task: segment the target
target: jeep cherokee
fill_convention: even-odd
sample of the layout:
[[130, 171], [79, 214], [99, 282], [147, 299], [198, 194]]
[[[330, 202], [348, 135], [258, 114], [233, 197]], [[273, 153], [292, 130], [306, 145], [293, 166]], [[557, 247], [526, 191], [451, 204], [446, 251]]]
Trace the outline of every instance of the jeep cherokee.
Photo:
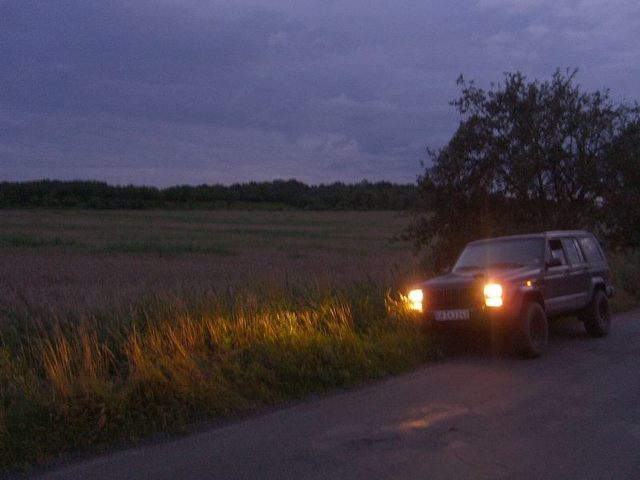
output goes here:
[[543, 233], [500, 237], [471, 242], [464, 248], [450, 273], [427, 280], [409, 292], [407, 298], [411, 309], [420, 311], [431, 326], [458, 325], [486, 325], [492, 328], [507, 327], [512, 334], [519, 350], [524, 356], [539, 357], [545, 349], [548, 341], [548, 320], [563, 316], [578, 316], [590, 336], [604, 336], [610, 331], [611, 315], [608, 299], [614, 292], [611, 279], [611, 272], [601, 247], [593, 235], [584, 231], [553, 231]]

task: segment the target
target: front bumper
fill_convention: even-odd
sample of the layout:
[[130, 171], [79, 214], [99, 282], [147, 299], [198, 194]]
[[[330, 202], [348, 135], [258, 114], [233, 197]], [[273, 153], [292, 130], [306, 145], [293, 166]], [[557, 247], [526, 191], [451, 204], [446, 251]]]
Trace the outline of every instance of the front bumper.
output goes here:
[[517, 311], [507, 306], [497, 308], [492, 308], [488, 307], [480, 308], [469, 308], [469, 319], [462, 319], [440, 320], [436, 319], [436, 312], [427, 310], [424, 315], [427, 323], [432, 326], [442, 328], [488, 327], [495, 328], [512, 327], [517, 316]]

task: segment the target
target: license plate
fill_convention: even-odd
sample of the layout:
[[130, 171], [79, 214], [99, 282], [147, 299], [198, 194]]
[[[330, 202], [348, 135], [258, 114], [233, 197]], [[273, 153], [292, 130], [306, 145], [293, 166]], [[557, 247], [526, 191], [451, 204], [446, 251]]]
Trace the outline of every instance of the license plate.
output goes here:
[[458, 309], [454, 310], [440, 310], [434, 312], [434, 317], [436, 321], [442, 321], [465, 320], [469, 320], [470, 316], [469, 309]]

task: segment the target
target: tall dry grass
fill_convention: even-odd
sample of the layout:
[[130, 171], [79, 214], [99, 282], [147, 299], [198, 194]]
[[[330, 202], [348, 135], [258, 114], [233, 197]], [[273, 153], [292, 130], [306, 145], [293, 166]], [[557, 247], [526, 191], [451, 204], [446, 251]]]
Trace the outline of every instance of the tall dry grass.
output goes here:
[[40, 360], [44, 376], [57, 398], [66, 399], [84, 391], [80, 387], [104, 381], [113, 365], [114, 355], [104, 341], [98, 341], [97, 333], [85, 324], [67, 326], [68, 332], [64, 332], [58, 324], [51, 329], [41, 329], [41, 334], [29, 338], [29, 342], [32, 347], [32, 357]]
[[354, 285], [348, 289], [325, 285], [280, 285], [267, 289], [215, 293], [191, 298], [156, 296], [137, 302], [126, 317], [106, 318], [99, 314], [79, 320], [60, 319], [49, 324], [25, 319], [6, 322], [0, 329], [0, 443], [2, 468], [13, 468], [40, 461], [63, 451], [88, 448], [117, 441], [131, 441], [156, 432], [178, 431], [192, 422], [240, 413], [273, 403], [401, 370], [432, 356], [433, 351], [417, 320], [405, 309], [404, 304], [373, 283]]

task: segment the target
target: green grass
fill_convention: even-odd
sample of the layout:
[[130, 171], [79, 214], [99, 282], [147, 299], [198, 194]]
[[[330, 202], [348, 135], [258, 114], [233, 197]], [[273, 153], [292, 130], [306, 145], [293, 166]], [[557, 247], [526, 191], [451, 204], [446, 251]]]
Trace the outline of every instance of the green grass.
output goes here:
[[0, 235], [0, 248], [31, 248], [54, 247], [73, 246], [76, 242], [58, 237], [45, 237], [38, 235], [34, 235], [19, 233], [8, 234]]
[[200, 253], [227, 256], [236, 254], [234, 249], [229, 245], [210, 243], [202, 244], [198, 244], [194, 242], [186, 243], [164, 243], [160, 241], [149, 240], [151, 241], [132, 241], [108, 244], [104, 247], [96, 250], [99, 252], [113, 253], [154, 254], [160, 256], [176, 256], [186, 254]]
[[67, 253], [118, 253], [123, 254], [154, 253], [162, 255], [175, 255], [186, 253], [229, 255], [267, 247], [288, 251], [289, 247], [312, 248], [321, 243], [324, 251], [348, 252], [366, 249], [373, 251], [408, 250], [408, 244], [390, 244], [389, 239], [403, 228], [407, 219], [394, 212], [321, 212], [287, 211], [94, 211], [68, 210], [44, 211], [38, 210], [8, 210], [0, 212], [4, 232], [0, 236], [0, 248], [30, 248], [35, 251], [43, 247], [63, 247]]
[[61, 452], [91, 449], [101, 445], [133, 441], [157, 432], [177, 432], [193, 422], [241, 413], [286, 400], [401, 371], [434, 356], [434, 351], [420, 325], [399, 301], [374, 284], [359, 284], [347, 290], [317, 285], [299, 286], [281, 285], [189, 298], [152, 298], [138, 302], [127, 317], [112, 317], [108, 311], [80, 320], [60, 320], [46, 325], [26, 318], [3, 323], [0, 332], [0, 466], [3, 470], [21, 468], [46, 460]]

